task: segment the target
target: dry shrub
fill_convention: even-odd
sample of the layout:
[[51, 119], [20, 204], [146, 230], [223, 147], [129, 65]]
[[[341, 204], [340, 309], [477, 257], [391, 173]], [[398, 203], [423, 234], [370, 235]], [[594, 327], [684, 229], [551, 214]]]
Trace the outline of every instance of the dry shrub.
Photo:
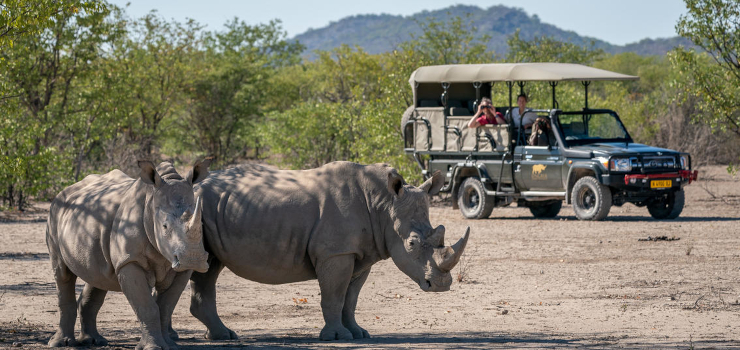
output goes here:
[[653, 145], [690, 153], [692, 157], [692, 169], [704, 165], [727, 164], [738, 161], [740, 142], [737, 137], [727, 132], [713, 132], [709, 126], [695, 121], [695, 117], [707, 112], [700, 111], [694, 101], [689, 100], [681, 104], [673, 103], [662, 116], [657, 117], [658, 128]]

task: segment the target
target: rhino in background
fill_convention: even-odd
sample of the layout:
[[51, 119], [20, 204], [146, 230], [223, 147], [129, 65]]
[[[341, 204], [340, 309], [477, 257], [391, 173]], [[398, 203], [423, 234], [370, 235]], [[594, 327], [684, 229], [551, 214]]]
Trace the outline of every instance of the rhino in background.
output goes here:
[[325, 325], [319, 334], [322, 340], [349, 340], [369, 337], [369, 333], [355, 322], [355, 311], [359, 293], [374, 263], [390, 257], [396, 265], [425, 291], [448, 291], [452, 281], [450, 271], [458, 262], [468, 239], [469, 231], [452, 247], [444, 247], [444, 226], [432, 227], [429, 220], [429, 196], [438, 193], [444, 182], [444, 176], [438, 172], [418, 188], [408, 185], [394, 169], [385, 165], [362, 165], [346, 162], [335, 162], [316, 169], [301, 171], [281, 171], [259, 165], [248, 165], [214, 173], [197, 187], [196, 191], [203, 199], [203, 229], [206, 248], [210, 253], [208, 273], [194, 273], [191, 277], [191, 313], [208, 327], [206, 339], [236, 339], [236, 334], [224, 325], [217, 314], [215, 284], [220, 272], [226, 266], [238, 276], [261, 283], [279, 284], [318, 279], [321, 293], [321, 304]]
[[[168, 333], [174, 308], [193, 270], [204, 272], [208, 271], [207, 254], [203, 245], [201, 220], [202, 202], [194, 197], [193, 185], [207, 177], [210, 158], [196, 164], [184, 180], [169, 163], [161, 163], [157, 170], [151, 162], [139, 161], [140, 179], [134, 180], [117, 169], [103, 175], [91, 175], [65, 189], [51, 202], [46, 238], [57, 288], [60, 314], [59, 328], [47, 344], [52, 347], [80, 345], [107, 345], [107, 340], [98, 333], [96, 323], [97, 314], [104, 301], [107, 291], [123, 291], [141, 323], [142, 335], [137, 349], [170, 349], [176, 347]], [[86, 282], [78, 303], [75, 299], [75, 284], [78, 277]], [[74, 334], [74, 325], [78, 309], [80, 315], [81, 331], [76, 341]]]

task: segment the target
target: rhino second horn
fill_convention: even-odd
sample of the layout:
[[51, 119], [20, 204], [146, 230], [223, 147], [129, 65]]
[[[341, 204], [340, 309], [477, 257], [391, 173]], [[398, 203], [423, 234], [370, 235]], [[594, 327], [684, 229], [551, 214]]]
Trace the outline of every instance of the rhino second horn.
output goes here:
[[199, 233], [202, 231], [196, 229], [200, 224], [202, 212], [200, 196], [196, 198], [196, 206], [194, 211], [194, 215], [190, 219], [187, 226], [188, 233], [192, 239], [193, 238], [199, 239], [200, 237]]
[[436, 228], [432, 230], [432, 234], [427, 238], [427, 242], [433, 246], [434, 247], [440, 247], [444, 246], [445, 227], [440, 225]]
[[446, 258], [438, 264], [439, 269], [445, 271], [451, 271], [458, 262], [462, 255], [468, 240], [470, 228], [468, 227], [464, 236], [456, 243], [451, 247], [445, 249], [452, 249], [451, 254], [448, 254]]

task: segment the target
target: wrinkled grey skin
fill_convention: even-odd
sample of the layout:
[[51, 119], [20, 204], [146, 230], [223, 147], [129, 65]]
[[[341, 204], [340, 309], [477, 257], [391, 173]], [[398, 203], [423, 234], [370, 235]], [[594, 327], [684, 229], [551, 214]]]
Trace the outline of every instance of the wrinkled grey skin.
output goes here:
[[[156, 170], [151, 162], [139, 161], [141, 179], [134, 180], [117, 169], [103, 175], [91, 175], [79, 182], [66, 188], [51, 203], [46, 239], [58, 292], [60, 319], [58, 330], [48, 343], [50, 347], [85, 345], [106, 345], [108, 341], [97, 332], [96, 317], [108, 291], [123, 291], [141, 323], [142, 335], [136, 349], [174, 349], [175, 345], [168, 333], [174, 308], [193, 270], [208, 271], [207, 254], [203, 246], [201, 217], [202, 202], [194, 198], [193, 185], [207, 177], [210, 159], [196, 164], [184, 180], [169, 163], [161, 163]], [[86, 282], [78, 303], [75, 299], [75, 283], [78, 277]], [[80, 315], [81, 330], [77, 339], [73, 336], [77, 310]]]
[[418, 188], [406, 184], [396, 170], [385, 165], [362, 165], [346, 162], [335, 162], [316, 169], [301, 171], [282, 171], [258, 165], [249, 165], [214, 173], [195, 190], [204, 200], [203, 219], [204, 238], [210, 255], [208, 272], [191, 275], [191, 313], [208, 327], [206, 339], [236, 339], [235, 333], [224, 326], [217, 314], [215, 284], [221, 270], [226, 267], [241, 277], [261, 283], [278, 284], [318, 279], [321, 292], [321, 304], [325, 325], [320, 334], [322, 340], [349, 340], [369, 337], [368, 333], [355, 322], [355, 310], [359, 293], [374, 263], [390, 257], [396, 265], [425, 291], [447, 291], [452, 283], [450, 271], [458, 261], [467, 241], [468, 233], [453, 247], [444, 247], [444, 227], [433, 228], [429, 221], [429, 196], [438, 193], [445, 180], [439, 172]]

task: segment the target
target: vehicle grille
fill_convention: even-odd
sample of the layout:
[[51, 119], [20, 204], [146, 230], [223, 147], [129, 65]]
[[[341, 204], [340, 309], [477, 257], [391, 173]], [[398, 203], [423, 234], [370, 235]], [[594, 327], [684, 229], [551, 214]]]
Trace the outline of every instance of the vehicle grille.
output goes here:
[[641, 166], [645, 172], [672, 171], [676, 171], [676, 161], [674, 157], [670, 156], [645, 156], [641, 158]]

